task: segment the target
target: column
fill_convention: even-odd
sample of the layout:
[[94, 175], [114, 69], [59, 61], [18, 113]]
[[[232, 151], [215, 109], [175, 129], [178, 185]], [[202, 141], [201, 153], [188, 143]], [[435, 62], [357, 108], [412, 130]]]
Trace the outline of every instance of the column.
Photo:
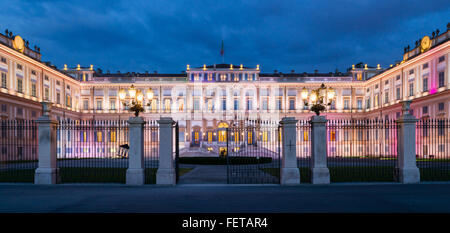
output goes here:
[[311, 127], [311, 145], [312, 149], [311, 154], [311, 180], [312, 184], [330, 184], [330, 177], [329, 170], [327, 166], [327, 134], [326, 125], [327, 119], [323, 116], [312, 116], [310, 121]]
[[281, 182], [282, 185], [295, 185], [300, 184], [300, 173], [297, 165], [296, 150], [296, 143], [297, 139], [296, 130], [296, 123], [299, 121], [292, 117], [284, 117], [280, 123], [282, 126], [282, 149], [283, 155], [282, 153]]
[[38, 155], [38, 167], [35, 172], [34, 183], [37, 184], [55, 184], [59, 182], [59, 172], [57, 166], [57, 145], [56, 128], [58, 121], [50, 119], [50, 115], [51, 107], [52, 103], [48, 102], [42, 102], [43, 115], [36, 120], [38, 127], [38, 140], [39, 144]]
[[414, 116], [409, 114], [410, 105], [411, 101], [402, 101], [402, 116], [396, 121], [398, 125], [397, 133], [398, 137], [397, 142], [397, 151], [398, 155], [397, 162], [397, 166], [395, 169], [395, 178], [398, 182], [403, 183], [416, 183], [420, 182], [420, 172], [416, 164], [415, 137], [415, 127], [417, 120]]
[[130, 146], [129, 153], [129, 165], [126, 174], [126, 185], [143, 185], [145, 182], [144, 157], [144, 127], [145, 121], [140, 117], [130, 117], [128, 121], [129, 127], [129, 142]]
[[159, 166], [156, 175], [156, 184], [171, 185], [176, 185], [176, 179], [174, 165], [173, 156], [173, 124], [175, 123], [171, 117], [162, 117], [158, 120], [160, 133], [159, 150]]

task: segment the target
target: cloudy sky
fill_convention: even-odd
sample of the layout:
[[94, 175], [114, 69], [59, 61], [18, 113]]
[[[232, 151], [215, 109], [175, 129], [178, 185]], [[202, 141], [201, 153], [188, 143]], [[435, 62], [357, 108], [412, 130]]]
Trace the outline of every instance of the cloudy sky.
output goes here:
[[450, 2], [446, 0], [425, 1], [421, 0], [398, 1], [386, 0], [321, 1], [255, 0], [240, 1], [228, 0], [192, 0], [188, 1], [168, 0], [131, 0], [117, 1], [109, 0], [65, 1], [61, 0], [49, 1], [0, 0], [0, 32], [8, 29], [30, 41], [30, 46], [39, 45], [45, 61], [49, 61], [61, 68], [65, 63], [70, 66], [94, 64], [94, 67], [113, 72], [119, 71], [179, 73], [189, 64], [194, 67], [206, 64], [222, 63], [220, 48], [223, 39], [225, 50], [225, 62], [254, 67], [259, 63], [263, 72], [283, 71], [312, 72], [317, 68], [319, 72], [342, 71], [360, 61], [375, 66], [378, 62], [384, 67], [401, 59], [404, 46], [413, 45], [416, 40], [437, 30], [445, 31], [450, 18]]

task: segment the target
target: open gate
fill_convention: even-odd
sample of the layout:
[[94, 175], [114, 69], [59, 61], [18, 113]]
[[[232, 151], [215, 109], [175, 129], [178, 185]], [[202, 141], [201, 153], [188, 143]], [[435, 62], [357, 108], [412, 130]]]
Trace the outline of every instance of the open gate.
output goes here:
[[281, 147], [281, 138], [280, 128], [277, 122], [251, 120], [247, 120], [227, 128], [227, 182], [230, 184], [251, 184], [280, 183], [280, 173], [281, 161], [280, 157]]

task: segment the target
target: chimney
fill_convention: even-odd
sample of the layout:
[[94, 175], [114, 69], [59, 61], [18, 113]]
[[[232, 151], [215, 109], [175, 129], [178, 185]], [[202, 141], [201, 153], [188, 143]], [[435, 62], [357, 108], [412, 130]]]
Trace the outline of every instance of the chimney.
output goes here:
[[274, 70], [275, 75], [277, 73], [279, 72], [276, 70]]
[[316, 68], [314, 71], [315, 74], [318, 74], [318, 70]]
[[291, 73], [295, 73], [295, 70], [291, 70]]
[[155, 69], [154, 74], [157, 74], [157, 71]]

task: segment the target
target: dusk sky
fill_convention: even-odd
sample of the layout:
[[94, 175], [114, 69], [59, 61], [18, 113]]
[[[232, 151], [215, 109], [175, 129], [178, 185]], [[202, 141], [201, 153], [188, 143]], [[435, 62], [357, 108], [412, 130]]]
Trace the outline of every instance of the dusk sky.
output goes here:
[[61, 69], [64, 63], [74, 68], [78, 63], [85, 67], [91, 64], [104, 71], [141, 72], [180, 73], [189, 64], [193, 67], [223, 62], [220, 54], [221, 42], [224, 41], [225, 63], [243, 64], [251, 68], [260, 63], [262, 71], [268, 73], [274, 70], [289, 72], [293, 69], [297, 72], [313, 72], [316, 68], [320, 72], [341, 71], [361, 61], [375, 67], [378, 62], [384, 67], [402, 58], [403, 48], [408, 45], [413, 46], [415, 41], [436, 30], [445, 31], [450, 18], [450, 0], [424, 1], [359, 0], [349, 1], [230, 1], [197, 0], [185, 1], [128, 0], [122, 1], [101, 0], [79, 1], [25, 1], [21, 0], [9, 1], [0, 0], [0, 32], [8, 29], [30, 41], [30, 47], [40, 46], [44, 61], [50, 61]]

